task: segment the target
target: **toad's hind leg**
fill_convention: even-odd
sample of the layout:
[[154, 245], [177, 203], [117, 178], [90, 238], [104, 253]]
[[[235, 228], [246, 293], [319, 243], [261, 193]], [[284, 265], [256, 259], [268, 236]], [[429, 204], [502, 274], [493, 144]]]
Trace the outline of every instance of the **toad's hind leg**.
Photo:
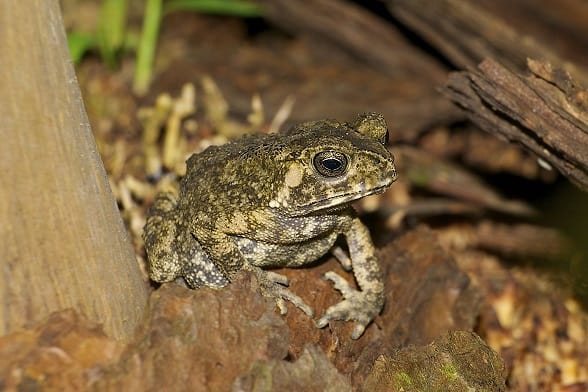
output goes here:
[[212, 287], [222, 287], [229, 283], [225, 277], [216, 267], [203, 250], [198, 242], [182, 224], [183, 220], [177, 216], [176, 203], [176, 198], [174, 194], [168, 192], [159, 194], [153, 205], [150, 209], [144, 231], [144, 240], [149, 263], [149, 274], [151, 279], [157, 282], [166, 282], [173, 281], [179, 278], [183, 278], [189, 287], [194, 288], [205, 286]]
[[177, 234], [177, 229], [174, 217], [175, 213], [176, 201], [175, 195], [169, 192], [159, 194], [147, 213], [147, 218], [143, 233], [143, 237], [147, 254], [149, 275], [152, 280], [158, 282], [167, 282], [172, 281], [180, 276], [182, 265], [178, 254], [174, 251]]

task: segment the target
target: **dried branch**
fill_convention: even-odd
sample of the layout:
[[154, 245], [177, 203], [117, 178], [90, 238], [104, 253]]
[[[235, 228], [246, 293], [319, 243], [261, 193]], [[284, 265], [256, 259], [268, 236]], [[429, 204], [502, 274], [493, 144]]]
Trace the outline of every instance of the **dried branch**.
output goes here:
[[469, 118], [484, 130], [501, 135], [510, 140], [516, 141], [567, 177], [582, 189], [588, 190], [588, 91], [576, 83], [569, 73], [561, 69], [553, 69], [550, 63], [531, 60], [527, 63], [531, 75], [523, 75], [510, 70], [491, 59], [485, 59], [476, 70], [451, 74], [448, 83], [442, 91], [466, 111]]
[[482, 60], [489, 57], [494, 58], [509, 69], [520, 71], [525, 70], [527, 58], [532, 58], [545, 60], [572, 73], [584, 84], [588, 84], [588, 74], [573, 64], [562, 59], [552, 50], [529, 36], [520, 34], [514, 26], [482, 8], [477, 2], [460, 0], [438, 0], [433, 2], [425, 0], [387, 0], [391, 13], [418, 33], [429, 43], [435, 47], [459, 68], [475, 67]]

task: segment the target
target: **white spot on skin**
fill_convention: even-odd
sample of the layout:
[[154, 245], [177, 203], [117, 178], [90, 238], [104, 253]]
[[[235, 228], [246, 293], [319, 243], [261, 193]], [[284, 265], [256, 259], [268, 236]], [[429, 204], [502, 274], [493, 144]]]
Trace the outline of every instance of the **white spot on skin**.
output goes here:
[[284, 181], [284, 186], [280, 190], [276, 196], [277, 197], [270, 202], [270, 207], [276, 208], [280, 205], [286, 207], [289, 205], [288, 200], [290, 196], [290, 189], [301, 185], [302, 180], [303, 176], [303, 171], [301, 166], [296, 163], [290, 164], [290, 166], [285, 176]]
[[276, 198], [276, 202], [285, 206], [287, 205], [287, 201], [285, 201], [289, 198], [290, 192], [290, 187], [286, 186], [284, 186], [278, 193], [277, 197]]
[[302, 169], [299, 164], [295, 163], [293, 163], [286, 174], [285, 179], [285, 185], [291, 188], [299, 186], [301, 183], [303, 175], [303, 173]]

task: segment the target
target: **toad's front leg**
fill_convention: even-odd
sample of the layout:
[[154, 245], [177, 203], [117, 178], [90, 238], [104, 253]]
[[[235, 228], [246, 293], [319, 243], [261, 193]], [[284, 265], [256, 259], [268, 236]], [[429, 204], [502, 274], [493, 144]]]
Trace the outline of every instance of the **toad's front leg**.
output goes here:
[[312, 310], [300, 297], [295, 294], [288, 288], [289, 282], [285, 276], [271, 271], [267, 271], [255, 266], [246, 263], [243, 267], [256, 275], [260, 288], [261, 294], [265, 297], [274, 301], [279, 309], [282, 315], [287, 313], [287, 309], [284, 300], [287, 300], [300, 309], [309, 317], [313, 317], [314, 314]]
[[233, 280], [239, 270], [244, 269], [253, 273], [257, 278], [261, 294], [266, 298], [274, 301], [282, 314], [286, 314], [285, 300], [289, 301], [309, 316], [313, 318], [313, 311], [301, 298], [296, 295], [288, 288], [289, 282], [286, 277], [277, 273], [265, 270], [248, 262], [232, 237], [222, 232], [204, 231], [198, 231], [198, 229], [194, 229], [193, 234], [214, 262], [216, 266], [229, 281]]
[[351, 336], [354, 339], [358, 339], [363, 333], [368, 324], [381, 312], [384, 302], [384, 285], [382, 275], [368, 229], [358, 218], [354, 216], [345, 234], [349, 249], [350, 257], [355, 278], [360, 290], [351, 287], [347, 281], [335, 272], [327, 272], [324, 277], [334, 283], [334, 287], [343, 295], [343, 301], [327, 309], [324, 314], [317, 322], [317, 326], [322, 328], [327, 325], [330, 320], [336, 320], [355, 321], [355, 326]]

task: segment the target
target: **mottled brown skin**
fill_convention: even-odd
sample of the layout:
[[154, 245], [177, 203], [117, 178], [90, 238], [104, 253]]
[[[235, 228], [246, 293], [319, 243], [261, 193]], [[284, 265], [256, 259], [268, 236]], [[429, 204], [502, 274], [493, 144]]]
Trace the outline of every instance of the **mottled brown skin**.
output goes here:
[[164, 283], [182, 277], [190, 287], [222, 287], [229, 283], [242, 268], [257, 274], [263, 295], [274, 299], [284, 314], [286, 309], [283, 300], [290, 301], [310, 316], [313, 310], [287, 288], [288, 282], [284, 276], [261, 268], [296, 267], [313, 262], [332, 249], [337, 236], [345, 236], [349, 250], [349, 257], [338, 249], [335, 253], [347, 270], [352, 270], [360, 290], [356, 290], [333, 271], [325, 275], [344, 296], [341, 302], [329, 308], [316, 324], [322, 328], [331, 320], [352, 320], [356, 322], [352, 338], [359, 338], [368, 324], [377, 316], [383, 305], [383, 280], [369, 232], [356, 215], [350, 203], [365, 196], [383, 192], [397, 177], [392, 155], [386, 148], [387, 128], [382, 115], [366, 112], [351, 123], [341, 123], [331, 120], [303, 123], [283, 133], [249, 136], [223, 146], [211, 147], [187, 159], [187, 175], [181, 180], [178, 198], [169, 193], [161, 194], [149, 211], [144, 236], [151, 280]]

